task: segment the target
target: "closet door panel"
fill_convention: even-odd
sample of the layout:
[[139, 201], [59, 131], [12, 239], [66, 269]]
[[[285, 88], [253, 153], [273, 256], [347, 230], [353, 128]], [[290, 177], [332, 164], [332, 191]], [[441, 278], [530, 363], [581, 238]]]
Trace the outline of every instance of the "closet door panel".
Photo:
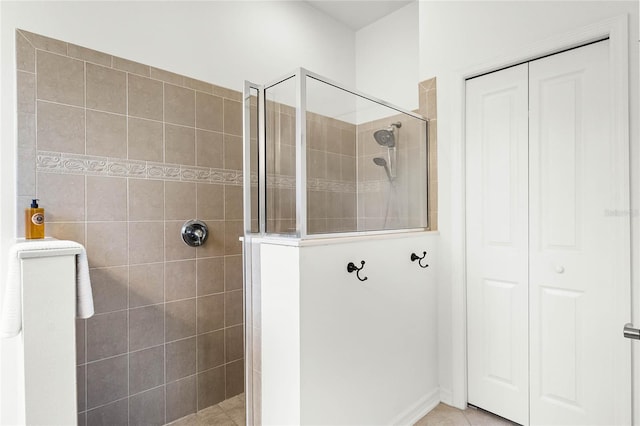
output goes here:
[[616, 222], [605, 214], [612, 205], [612, 195], [619, 185], [612, 137], [611, 100], [608, 75], [609, 42], [604, 41], [531, 62], [530, 67], [530, 248], [531, 424], [591, 425], [630, 424], [630, 370], [627, 383], [618, 380], [630, 369], [629, 342], [621, 337], [621, 327], [629, 317], [629, 287], [615, 280], [616, 258], [629, 255], [628, 243], [614, 239]]
[[467, 81], [466, 166], [467, 243], [468, 365], [469, 403], [522, 424], [528, 424], [528, 345], [527, 204], [527, 64], [480, 77]]

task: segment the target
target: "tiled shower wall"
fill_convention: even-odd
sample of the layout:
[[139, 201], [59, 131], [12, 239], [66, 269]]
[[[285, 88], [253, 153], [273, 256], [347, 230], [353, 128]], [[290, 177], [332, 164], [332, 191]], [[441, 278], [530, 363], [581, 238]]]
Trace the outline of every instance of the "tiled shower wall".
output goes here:
[[[163, 424], [243, 392], [243, 307], [241, 247], [237, 237], [242, 234], [242, 134], [240, 93], [81, 47], [20, 30], [16, 31], [18, 100], [18, 235], [23, 235], [23, 210], [31, 198], [38, 198], [46, 213], [46, 235], [80, 242], [87, 247], [96, 313], [94, 317], [77, 322], [77, 360], [79, 425]], [[190, 248], [181, 241], [180, 228], [186, 220], [197, 218], [207, 222], [211, 234], [204, 247]]]
[[307, 159], [308, 181], [307, 203], [308, 207], [308, 233], [323, 233], [352, 232], [357, 229], [356, 207], [357, 203], [356, 190], [356, 126], [347, 122], [309, 112], [307, 116]]
[[[351, 232], [356, 229], [356, 126], [352, 124], [308, 111], [306, 118], [307, 122], [307, 199], [308, 233], [313, 234], [320, 233]], [[266, 162], [268, 179], [267, 188], [267, 231], [286, 234], [295, 233], [295, 187], [296, 149], [295, 108], [280, 103], [268, 102]]]
[[429, 119], [428, 130], [429, 147], [428, 158], [428, 208], [429, 230], [438, 230], [438, 182], [437, 159], [437, 148], [438, 144], [437, 135], [437, 81], [435, 77], [424, 81], [419, 84], [419, 113]]

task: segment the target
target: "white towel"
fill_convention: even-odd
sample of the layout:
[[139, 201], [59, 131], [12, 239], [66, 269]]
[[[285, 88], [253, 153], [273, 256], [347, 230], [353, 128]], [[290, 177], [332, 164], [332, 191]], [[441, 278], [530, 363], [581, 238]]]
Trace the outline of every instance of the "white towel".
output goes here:
[[22, 325], [22, 293], [20, 271], [20, 261], [18, 255], [22, 251], [45, 250], [72, 248], [81, 248], [81, 253], [76, 256], [76, 317], [81, 318], [90, 318], [94, 313], [93, 301], [86, 250], [81, 244], [71, 241], [51, 239], [44, 240], [31, 240], [14, 244], [9, 251], [9, 257], [6, 286], [2, 304], [2, 311], [0, 319], [0, 338], [14, 337], [20, 333]]

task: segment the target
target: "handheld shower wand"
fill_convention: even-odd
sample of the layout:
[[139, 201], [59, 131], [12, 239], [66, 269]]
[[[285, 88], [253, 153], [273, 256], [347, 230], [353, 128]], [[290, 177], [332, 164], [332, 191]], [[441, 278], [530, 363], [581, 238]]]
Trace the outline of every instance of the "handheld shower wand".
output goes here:
[[380, 157], [375, 157], [374, 159], [373, 157], [373, 162], [378, 166], [384, 167], [387, 176], [389, 181], [393, 182], [394, 179], [391, 174], [386, 160]]

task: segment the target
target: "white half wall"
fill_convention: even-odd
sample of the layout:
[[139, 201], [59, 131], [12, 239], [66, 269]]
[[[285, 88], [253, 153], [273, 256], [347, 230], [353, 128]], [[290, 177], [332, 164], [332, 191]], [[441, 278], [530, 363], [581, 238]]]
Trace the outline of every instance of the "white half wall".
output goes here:
[[[463, 137], [461, 116], [462, 103], [460, 74], [475, 67], [509, 57], [519, 58], [522, 50], [534, 44], [616, 16], [627, 15], [629, 20], [629, 44], [631, 167], [632, 264], [635, 269], [640, 263], [640, 225], [638, 211], [640, 203], [640, 146], [638, 142], [639, 100], [638, 75], [638, 1], [565, 1], [533, 2], [519, 1], [487, 2], [481, 1], [455, 2], [420, 1], [419, 6], [420, 58], [419, 81], [437, 76], [438, 88], [438, 133], [439, 230], [441, 234], [441, 267], [439, 271], [439, 351], [441, 396], [445, 402], [461, 406], [466, 404], [466, 374], [464, 336], [454, 332], [463, 328], [464, 299], [463, 274], [464, 270]], [[640, 271], [636, 268], [633, 273], [635, 326], [640, 322]]]
[[414, 110], [418, 108], [418, 67], [419, 63], [418, 8], [418, 1], [414, 1], [406, 6], [371, 24], [357, 31], [355, 38], [356, 86], [360, 91], [392, 103], [406, 110]]

